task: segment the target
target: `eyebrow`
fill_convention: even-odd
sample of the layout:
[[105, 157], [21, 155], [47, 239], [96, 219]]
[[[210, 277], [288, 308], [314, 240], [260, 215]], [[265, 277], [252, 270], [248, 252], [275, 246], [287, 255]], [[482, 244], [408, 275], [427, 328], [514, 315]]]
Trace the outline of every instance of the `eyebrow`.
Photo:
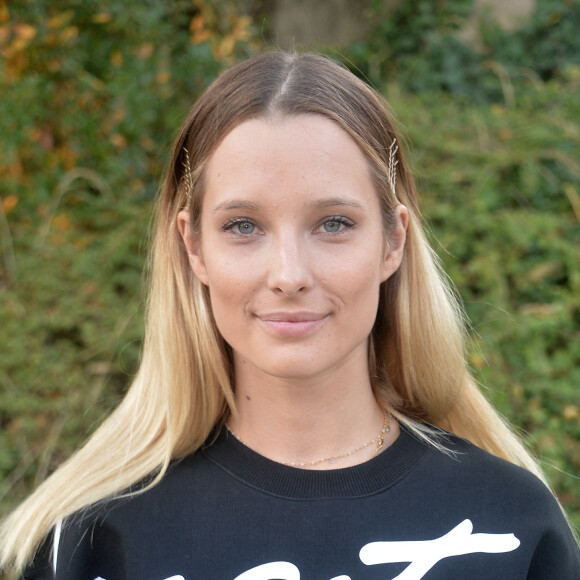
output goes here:
[[317, 200], [313, 205], [317, 208], [323, 208], [335, 206], [347, 206], [362, 209], [362, 204], [356, 200], [345, 196], [338, 196], [340, 197], [323, 198], [325, 199]]
[[[241, 209], [251, 211], [255, 211], [261, 209], [262, 206], [258, 203], [242, 199], [231, 199], [218, 204], [213, 208], [212, 213], [217, 213], [221, 211], [233, 210], [237, 210]], [[362, 204], [356, 200], [345, 196], [341, 196], [339, 197], [333, 197], [317, 200], [312, 204], [314, 208], [320, 209], [329, 207], [344, 206], [352, 207], [362, 209]]]
[[212, 213], [216, 213], [220, 211], [238, 209], [253, 210], [257, 210], [261, 208], [260, 204], [248, 200], [238, 199], [233, 199], [222, 202], [218, 204], [213, 208]]

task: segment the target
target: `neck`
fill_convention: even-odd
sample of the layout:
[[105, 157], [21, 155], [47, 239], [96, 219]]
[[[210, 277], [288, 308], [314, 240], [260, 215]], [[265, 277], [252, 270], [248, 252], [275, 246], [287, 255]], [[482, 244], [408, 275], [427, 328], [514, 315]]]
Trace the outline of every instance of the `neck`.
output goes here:
[[[391, 417], [389, 432], [381, 434], [382, 448], [379, 444], [379, 437], [384, 426], [384, 412], [375, 399], [367, 372], [352, 372], [335, 376], [320, 377], [307, 379], [282, 379], [237, 369], [236, 374], [236, 402], [238, 414], [230, 418], [228, 425], [238, 438], [251, 448], [262, 455], [276, 461], [313, 469], [325, 469], [351, 466], [367, 460], [378, 451], [392, 443], [398, 434], [397, 423]], [[336, 461], [320, 461], [324, 458], [336, 458]], [[347, 454], [360, 447], [364, 447], [355, 453]]]

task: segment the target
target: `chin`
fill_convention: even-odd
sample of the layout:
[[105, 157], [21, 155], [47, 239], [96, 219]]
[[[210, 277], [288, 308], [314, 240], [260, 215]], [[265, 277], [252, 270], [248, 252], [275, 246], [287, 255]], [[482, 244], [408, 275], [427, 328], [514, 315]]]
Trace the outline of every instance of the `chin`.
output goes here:
[[275, 378], [283, 380], [287, 380], [302, 381], [311, 379], [324, 373], [325, 369], [323, 368], [314, 368], [299, 361], [294, 361], [291, 363], [273, 365], [268, 368], [261, 369], [263, 373]]

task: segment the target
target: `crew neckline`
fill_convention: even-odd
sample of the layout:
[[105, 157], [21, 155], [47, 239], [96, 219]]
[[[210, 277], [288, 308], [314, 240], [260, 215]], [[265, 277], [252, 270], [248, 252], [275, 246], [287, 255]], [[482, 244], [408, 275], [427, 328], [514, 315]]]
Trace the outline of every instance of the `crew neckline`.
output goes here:
[[417, 465], [429, 447], [417, 438], [402, 424], [399, 436], [390, 446], [374, 458], [360, 464], [353, 466], [328, 470], [311, 470], [284, 465], [260, 455], [238, 440], [224, 427], [212, 444], [204, 448], [202, 452], [209, 460], [238, 480], [258, 490], [275, 496], [298, 500], [353, 498], [375, 494], [398, 482]]

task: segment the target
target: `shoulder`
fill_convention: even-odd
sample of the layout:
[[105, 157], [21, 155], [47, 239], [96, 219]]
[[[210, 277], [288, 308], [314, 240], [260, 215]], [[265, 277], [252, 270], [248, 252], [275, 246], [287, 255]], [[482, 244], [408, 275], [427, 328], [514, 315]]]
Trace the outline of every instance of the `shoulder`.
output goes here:
[[449, 449], [447, 453], [432, 449], [425, 454], [423, 462], [418, 467], [413, 477], [423, 481], [421, 494], [429, 494], [433, 511], [440, 510], [442, 519], [461, 521], [469, 520], [473, 527], [473, 533], [513, 534], [519, 543], [521, 552], [527, 552], [531, 565], [528, 578], [570, 577], [570, 570], [580, 571], [580, 553], [575, 539], [561, 507], [551, 490], [537, 477], [525, 469], [499, 458], [452, 434], [442, 433], [442, 443]]
[[63, 524], [63, 533], [73, 527], [85, 529], [89, 526], [96, 527], [105, 527], [119, 518], [131, 525], [140, 526], [145, 513], [153, 517], [156, 513], [163, 514], [193, 498], [202, 496], [204, 482], [207, 478], [206, 467], [211, 468], [200, 453], [195, 453], [180, 460], [174, 461], [157, 483], [154, 474], [134, 484], [129, 488], [115, 496], [107, 498], [73, 514]]
[[447, 432], [435, 431], [436, 442], [445, 450], [441, 451], [428, 443], [423, 443], [427, 448], [421, 460], [405, 480], [403, 493], [412, 494], [415, 500], [427, 502], [431, 510], [440, 511], [442, 515], [453, 513], [458, 518], [467, 513], [471, 521], [478, 521], [484, 526], [496, 526], [522, 529], [539, 536], [551, 527], [569, 529], [560, 505], [549, 488], [537, 477], [527, 470], [493, 455], [467, 441]]
[[432, 448], [425, 455], [423, 464], [418, 466], [419, 470], [431, 472], [434, 484], [446, 488], [459, 496], [491, 502], [498, 501], [505, 507], [510, 506], [515, 509], [539, 502], [543, 506], [548, 505], [561, 511], [551, 491], [538, 477], [524, 468], [502, 459], [451, 433], [438, 431], [436, 436], [438, 441], [443, 447], [443, 451]]
[[[203, 469], [199, 468], [204, 459], [197, 453], [172, 464], [159, 482], [151, 487], [153, 476], [139, 482], [118, 496], [105, 499], [70, 515], [61, 524], [60, 533], [51, 535], [50, 550], [46, 549], [34, 566], [48, 575], [23, 576], [23, 580], [46, 580], [54, 578], [58, 580], [98, 578], [119, 578], [119, 570], [124, 570], [127, 553], [142, 553], [156, 561], [151, 552], [158, 544], [160, 536], [183, 526], [179, 519], [185, 505], [191, 505], [193, 496], [197, 496], [196, 505], [202, 505], [199, 485], [203, 486]], [[53, 567], [58, 571], [53, 575]]]
[[509, 481], [513, 479], [533, 485], [540, 484], [539, 488], [546, 488], [538, 478], [528, 470], [496, 456], [480, 448], [469, 441], [449, 432], [433, 427], [433, 433], [429, 438], [436, 444], [432, 445], [424, 441], [423, 444], [428, 447], [427, 460], [433, 462], [450, 471], [456, 476], [460, 473], [462, 477], [471, 478], [477, 478], [481, 481], [487, 481], [492, 479]]
[[517, 551], [524, 562], [528, 562], [528, 579], [559, 578], [577, 578], [580, 570], [580, 551], [561, 507], [551, 490], [535, 475], [523, 468], [499, 458], [452, 434], [437, 430], [435, 438], [447, 451], [442, 452], [427, 444], [427, 451], [406, 482], [405, 497], [412, 493], [413, 501], [422, 505], [423, 522], [434, 516], [434, 520], [443, 522], [468, 524], [470, 537], [494, 537], [513, 538], [519, 547]]

